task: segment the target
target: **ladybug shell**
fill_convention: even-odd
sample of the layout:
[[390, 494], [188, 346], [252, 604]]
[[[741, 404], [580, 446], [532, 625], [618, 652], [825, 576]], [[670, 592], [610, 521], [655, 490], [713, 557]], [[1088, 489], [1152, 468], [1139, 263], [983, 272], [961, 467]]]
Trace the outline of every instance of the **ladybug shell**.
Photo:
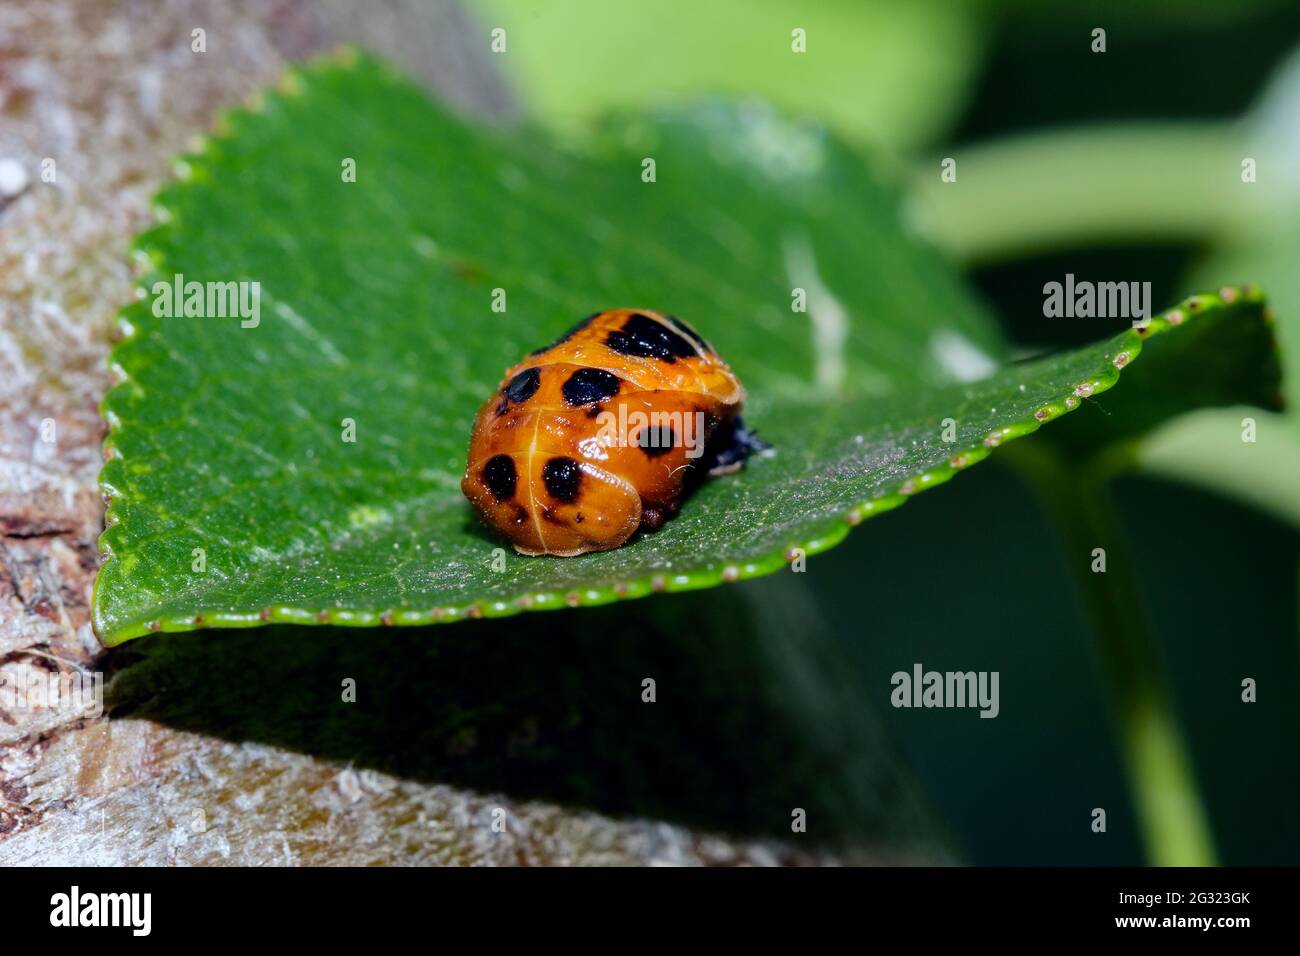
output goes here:
[[507, 371], [499, 391], [484, 404], [474, 424], [462, 490], [484, 521], [509, 539], [520, 554], [570, 556], [619, 547], [641, 527], [653, 530], [678, 511], [687, 475], [703, 462], [704, 447], [716, 428], [735, 419], [745, 398], [740, 382], [707, 342], [681, 320], [650, 310], [615, 309], [593, 314], [560, 339]]

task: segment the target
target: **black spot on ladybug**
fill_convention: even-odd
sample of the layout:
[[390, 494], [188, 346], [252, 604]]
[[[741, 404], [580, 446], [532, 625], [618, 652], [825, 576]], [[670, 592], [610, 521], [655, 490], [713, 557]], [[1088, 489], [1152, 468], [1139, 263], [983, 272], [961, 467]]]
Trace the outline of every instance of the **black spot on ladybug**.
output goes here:
[[562, 386], [562, 393], [566, 403], [572, 406], [580, 406], [608, 400], [618, 393], [621, 382], [618, 376], [599, 368], [584, 367], [573, 372]]
[[717, 354], [713, 348], [694, 328], [684, 321], [674, 316], [667, 316], [668, 321], [676, 328], [690, 338], [699, 348], [703, 354]]
[[568, 457], [556, 457], [549, 460], [543, 467], [543, 480], [549, 494], [557, 500], [566, 503], [574, 501], [578, 495], [581, 479], [581, 469], [577, 462]]
[[514, 376], [503, 391], [507, 399], [511, 402], [518, 404], [525, 402], [536, 392], [540, 384], [540, 373], [538, 368], [530, 368]]
[[659, 457], [672, 449], [676, 443], [675, 434], [672, 428], [667, 426], [657, 428], [647, 427], [639, 433], [637, 441], [638, 446], [648, 457], [653, 458]]
[[484, 483], [499, 503], [514, 497], [517, 483], [517, 474], [514, 462], [510, 456], [503, 454], [499, 454], [489, 459], [483, 468], [482, 477]]
[[620, 330], [616, 330], [607, 335], [606, 344], [613, 350], [624, 355], [653, 358], [669, 363], [675, 362], [676, 358], [694, 357], [698, 354], [689, 341], [666, 325], [640, 313], [634, 313], [624, 324]]
[[588, 326], [596, 318], [602, 313], [596, 312], [585, 317], [557, 339], [545, 346], [530, 353], [530, 357], [539, 355], [544, 353], [568, 340]]

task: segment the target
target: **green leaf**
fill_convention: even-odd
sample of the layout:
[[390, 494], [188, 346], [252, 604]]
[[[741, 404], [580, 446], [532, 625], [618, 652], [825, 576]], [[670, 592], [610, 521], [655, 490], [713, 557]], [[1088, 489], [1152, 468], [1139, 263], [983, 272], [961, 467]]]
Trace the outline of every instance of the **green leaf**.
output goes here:
[[[228, 118], [223, 133], [180, 162], [181, 180], [159, 197], [160, 226], [138, 238], [148, 294], [123, 312], [126, 335], [111, 358], [123, 380], [103, 402], [110, 428], [101, 485], [110, 500], [93, 611], [98, 634], [112, 644], [152, 631], [263, 623], [413, 624], [616, 600], [773, 572], [799, 548], [811, 555], [836, 543], [862, 518], [883, 512], [1110, 387], [1140, 352], [1189, 334], [1158, 317], [1144, 337], [1131, 330], [1095, 346], [1028, 363], [997, 367], [1003, 348], [993, 326], [946, 264], [900, 225], [898, 202], [857, 155], [816, 127], [788, 122], [762, 108], [717, 105], [607, 124], [580, 155], [558, 151], [535, 134], [478, 130], [449, 115], [381, 63], [351, 54], [287, 77], [282, 92]], [[626, 305], [662, 309], [692, 320], [730, 362], [750, 392], [746, 417], [776, 448], [737, 475], [707, 482], [671, 523], [615, 551], [566, 560], [507, 557], [504, 571], [492, 570], [499, 540], [475, 522], [459, 490], [471, 420], [508, 365], [595, 309]], [[153, 306], [177, 274], [199, 281], [261, 283], [260, 319], [155, 317]], [[1246, 328], [1258, 352], [1260, 294], [1232, 292], [1235, 303], [1203, 295], [1181, 305], [1189, 327]], [[1271, 354], [1241, 354], [1265, 392], [1277, 377]], [[1176, 403], [1210, 403], [1221, 396], [1200, 386], [1176, 389]], [[791, 311], [793, 288], [808, 291], [809, 313]], [[507, 290], [507, 312], [490, 310], [495, 288]], [[656, 182], [643, 182], [644, 158], [655, 159]], [[345, 159], [356, 160], [356, 182], [340, 177]], [[344, 419], [355, 421], [356, 442], [343, 441]]]

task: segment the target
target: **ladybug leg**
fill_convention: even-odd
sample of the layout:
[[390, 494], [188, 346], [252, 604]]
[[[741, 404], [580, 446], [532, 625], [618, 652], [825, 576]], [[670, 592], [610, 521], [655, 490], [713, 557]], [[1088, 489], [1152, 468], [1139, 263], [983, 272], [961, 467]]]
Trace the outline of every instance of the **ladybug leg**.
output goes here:
[[711, 440], [705, 463], [707, 473], [711, 476], [727, 475], [739, 471], [750, 456], [771, 450], [772, 446], [748, 428], [740, 416], [736, 416], [732, 421], [720, 427]]

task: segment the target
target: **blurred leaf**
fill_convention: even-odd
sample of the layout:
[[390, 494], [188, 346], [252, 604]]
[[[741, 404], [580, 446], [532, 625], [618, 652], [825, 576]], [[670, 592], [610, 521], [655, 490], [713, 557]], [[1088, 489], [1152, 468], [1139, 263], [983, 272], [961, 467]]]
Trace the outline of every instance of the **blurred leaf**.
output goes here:
[[[1210, 409], [1177, 418], [1149, 435], [1137, 449], [1137, 464], [1145, 472], [1191, 483], [1252, 506], [1300, 529], [1300, 444], [1289, 416], [1266, 413], [1257, 408], [1241, 407], [1224, 409]], [[1242, 441], [1247, 418], [1254, 422], [1254, 441]]]
[[[932, 162], [913, 171], [912, 219], [938, 244], [967, 262], [987, 263], [1045, 250], [1177, 239], [1216, 243], [1213, 251], [1182, 284], [1185, 290], [1230, 286], [1247, 279], [1268, 289], [1276, 316], [1283, 366], [1282, 389], [1292, 410], [1300, 400], [1300, 252], [1300, 169], [1293, 160], [1300, 138], [1300, 54], [1285, 59], [1247, 117], [1234, 123], [1131, 123], [1034, 132], [959, 149], [958, 183], [942, 183]], [[1242, 448], [1240, 415], [1210, 413], [1160, 433], [1153, 447], [1137, 449], [1137, 462], [1167, 477], [1178, 477], [1253, 503], [1288, 521], [1300, 512], [1300, 483], [1281, 480], [1300, 455], [1300, 417], [1292, 413], [1283, 418], [1268, 418], [1258, 443]], [[1247, 378], [1254, 373], [1232, 353], [1246, 343], [1226, 341], [1208, 351], [1220, 370], [1235, 367]], [[1186, 366], [1187, 388], [1198, 389], [1204, 369], [1196, 362]], [[1127, 406], [1139, 398], [1126, 389], [1117, 399]], [[1223, 382], [1226, 402], [1236, 386]], [[1149, 414], [1157, 407], [1140, 401]]]
[[[829, 0], [792, 6], [779, 0], [748, 0], [741, 9], [726, 0], [661, 0], [653, 3], [613, 4], [590, 0], [547, 3], [542, 0], [481, 0], [478, 6], [485, 33], [498, 26], [506, 30], [507, 52], [500, 58], [540, 117], [569, 128], [611, 110], [657, 104], [674, 96], [723, 93], [760, 96], [788, 108], [814, 115], [839, 131], [900, 152], [935, 138], [960, 108], [980, 53], [983, 12], [978, 5], [923, 0], [895, 4], [881, 0]], [[804, 29], [807, 53], [792, 53], [792, 30]]]
[[[124, 379], [104, 400], [111, 431], [101, 485], [111, 499], [94, 606], [96, 629], [110, 644], [160, 629], [263, 623], [418, 624], [701, 587], [778, 570], [796, 546], [811, 554], [836, 544], [855, 522], [893, 507], [1108, 388], [1148, 348], [1156, 358], [1120, 433], [1187, 406], [1268, 397], [1276, 386], [1257, 294], [1195, 297], [1149, 328], [1035, 362], [997, 367], [1001, 347], [991, 325], [940, 259], [899, 227], [896, 201], [853, 153], [815, 128], [786, 123], [767, 111], [716, 106], [606, 126], [585, 158], [556, 152], [537, 137], [496, 134], [463, 125], [382, 65], [356, 56], [287, 77], [284, 95], [269, 96], [259, 110], [230, 116], [228, 133], [182, 161], [185, 179], [160, 197], [164, 224], [139, 238], [147, 289], [180, 273], [190, 279], [261, 282], [263, 313], [255, 329], [234, 319], [156, 318], [148, 296], [125, 311], [128, 334], [112, 356]], [[663, 530], [615, 551], [568, 560], [511, 558], [503, 572], [491, 568], [498, 540], [475, 523], [458, 489], [471, 419], [507, 366], [590, 311], [621, 304], [660, 308], [693, 320], [731, 362], [752, 395], [746, 416], [777, 448], [735, 476], [708, 482]], [[810, 315], [790, 312], [792, 286], [809, 290]], [[657, 157], [658, 182], [641, 182], [641, 157]], [[509, 312], [490, 311], [493, 288], [509, 290]], [[1203, 342], [1234, 349], [1232, 363], [1218, 363]], [[340, 181], [342, 158], [356, 158], [357, 182]], [[343, 419], [356, 420], [356, 443], [341, 441]], [[1173, 377], [1178, 364], [1201, 369], [1186, 382]], [[204, 549], [206, 571], [193, 571], [195, 549]]]
[[[1287, 408], [1286, 415], [1268, 416], [1244, 409], [1201, 414], [1172, 424], [1149, 438], [1138, 450], [1137, 464], [1153, 473], [1189, 482], [1251, 504], [1300, 529], [1300, 360], [1300, 251], [1300, 229], [1263, 226], [1255, 237], [1222, 248], [1194, 270], [1190, 281], [1223, 281], [1224, 276], [1241, 274], [1245, 269], [1268, 285], [1276, 313], [1284, 372], [1283, 385]], [[1254, 440], [1243, 440], [1243, 420], [1247, 416], [1256, 420]]]
[[1295, 264], [1300, 261], [1300, 167], [1295, 158], [1300, 147], [1300, 50], [1296, 51], [1278, 70], [1245, 122], [1246, 135], [1241, 153], [1255, 164], [1254, 182], [1238, 184], [1236, 191], [1250, 209], [1250, 217], [1223, 235], [1216, 251], [1189, 276], [1189, 282], [1229, 282], [1226, 277], [1249, 269], [1252, 277], [1267, 287], [1279, 319], [1279, 334], [1287, 367], [1286, 388], [1293, 408], [1300, 405], [1300, 275]]
[[1228, 123], [1137, 122], [1024, 133], [947, 150], [956, 161], [957, 182], [942, 182], [938, 157], [913, 168], [911, 216], [920, 230], [944, 250], [968, 263], [983, 264], [1064, 248], [1074, 249], [1114, 242], [1155, 241], [1201, 237], [1236, 224], [1253, 210], [1240, 208], [1250, 197], [1240, 179], [1244, 139], [1241, 129]]
[[1156, 473], [1178, 478], [1247, 502], [1300, 528], [1300, 348], [1300, 168], [1294, 159], [1300, 144], [1300, 53], [1299, 49], [1282, 64], [1246, 120], [1247, 145], [1241, 151], [1255, 162], [1255, 181], [1238, 187], [1248, 199], [1251, 216], [1225, 235], [1214, 251], [1192, 271], [1187, 284], [1231, 282], [1227, 277], [1248, 274], [1268, 288], [1277, 319], [1288, 411], [1284, 417], [1253, 415], [1258, 421], [1254, 443], [1242, 442], [1242, 417], [1237, 411], [1202, 415], [1188, 422], [1173, 423], [1139, 451], [1141, 465]]

